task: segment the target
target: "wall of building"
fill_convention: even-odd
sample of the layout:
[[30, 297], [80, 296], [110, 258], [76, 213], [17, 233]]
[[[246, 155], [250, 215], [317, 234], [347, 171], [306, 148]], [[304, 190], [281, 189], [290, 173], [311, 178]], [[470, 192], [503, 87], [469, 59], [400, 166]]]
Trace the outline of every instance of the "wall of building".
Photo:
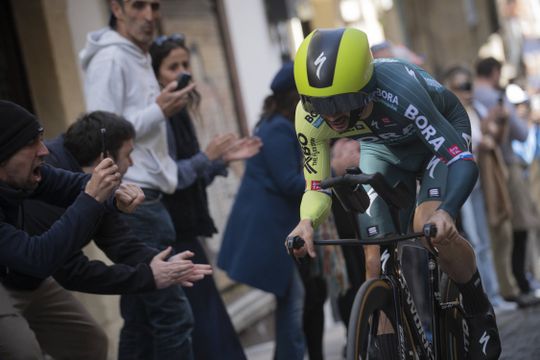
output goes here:
[[478, 50], [485, 42], [492, 31], [492, 26], [489, 9], [490, 0], [469, 0], [457, 2], [452, 2], [441, 0], [406, 0], [401, 3], [401, 13], [410, 44], [411, 49], [426, 56], [426, 67], [436, 75], [441, 74], [448, 66], [458, 63], [472, 64], [476, 58]]
[[270, 93], [269, 85], [273, 75], [281, 66], [280, 51], [275, 39], [272, 39], [269, 29], [262, 0], [224, 0], [225, 12], [232, 42], [232, 47], [234, 54], [240, 82], [240, 88], [245, 109], [248, 126], [251, 129], [258, 119], [264, 98]]
[[13, 11], [27, 73], [31, 96], [35, 111], [46, 127], [46, 137], [54, 136], [63, 130], [84, 108], [77, 63], [73, 55], [74, 51], [68, 19], [66, 0], [30, 0], [26, 1], [12, 1]]

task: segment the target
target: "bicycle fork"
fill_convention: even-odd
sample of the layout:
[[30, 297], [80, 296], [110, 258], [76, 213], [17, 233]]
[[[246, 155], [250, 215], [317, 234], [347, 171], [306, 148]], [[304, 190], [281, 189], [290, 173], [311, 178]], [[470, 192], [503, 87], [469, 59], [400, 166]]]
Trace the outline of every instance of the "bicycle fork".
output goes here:
[[400, 268], [398, 261], [397, 246], [391, 245], [386, 247], [381, 247], [381, 273], [383, 277], [392, 284], [393, 294], [395, 301], [395, 312], [398, 353], [400, 360], [407, 360], [411, 355], [407, 347], [407, 343], [404, 326], [407, 326], [411, 338], [409, 340], [412, 352], [412, 355], [417, 354], [420, 359], [424, 359], [435, 360], [432, 344], [428, 340], [412, 296], [403, 273]]

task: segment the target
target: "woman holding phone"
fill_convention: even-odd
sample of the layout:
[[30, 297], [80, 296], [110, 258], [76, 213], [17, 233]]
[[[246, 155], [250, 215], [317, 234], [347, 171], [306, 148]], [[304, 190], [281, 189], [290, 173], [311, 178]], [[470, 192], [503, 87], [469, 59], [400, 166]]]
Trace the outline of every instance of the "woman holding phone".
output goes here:
[[[176, 226], [177, 240], [174, 246], [177, 253], [189, 249], [196, 254], [193, 260], [202, 263], [209, 263], [201, 242], [218, 232], [209, 212], [206, 188], [218, 174], [226, 177], [228, 163], [235, 160], [244, 160], [256, 154], [262, 144], [258, 138], [246, 138], [238, 139], [236, 135], [231, 133], [215, 136], [204, 150], [200, 149], [197, 137], [190, 113], [197, 113], [201, 98], [197, 91], [193, 90], [188, 96], [186, 107], [168, 120], [168, 139], [170, 156], [177, 162], [179, 170], [179, 182], [175, 194], [165, 196], [164, 201]], [[193, 347], [196, 359], [245, 359], [244, 353], [214, 281], [210, 276], [191, 288], [184, 288], [193, 310], [195, 322], [193, 337]], [[191, 81], [190, 52], [186, 45], [184, 36], [179, 34], [156, 38], [150, 49], [153, 68], [159, 83], [163, 87], [176, 80], [178, 89], [185, 86]]]

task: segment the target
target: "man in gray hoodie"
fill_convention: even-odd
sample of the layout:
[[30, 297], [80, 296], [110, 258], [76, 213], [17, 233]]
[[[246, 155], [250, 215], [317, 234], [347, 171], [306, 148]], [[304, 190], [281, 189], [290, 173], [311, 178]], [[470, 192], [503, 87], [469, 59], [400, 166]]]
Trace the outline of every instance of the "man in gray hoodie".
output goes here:
[[[88, 111], [105, 110], [121, 115], [133, 124], [137, 134], [132, 154], [133, 164], [124, 177], [127, 182], [135, 183], [143, 189], [146, 199], [136, 212], [124, 218], [140, 239], [157, 248], [163, 249], [174, 242], [176, 238], [173, 223], [161, 200], [163, 193], [173, 193], [178, 183], [178, 166], [168, 153], [166, 129], [167, 118], [180, 110], [186, 105], [189, 92], [195, 87], [193, 83], [181, 90], [176, 90], [177, 82], [172, 82], [161, 91], [152, 69], [150, 56], [148, 51], [154, 37], [156, 21], [159, 17], [160, 0], [112, 0], [110, 27], [88, 34], [87, 45], [80, 55], [85, 77], [85, 93]], [[193, 318], [189, 303], [180, 285], [145, 294], [121, 296], [121, 314], [125, 322], [120, 335], [119, 359], [193, 359], [191, 337]]]

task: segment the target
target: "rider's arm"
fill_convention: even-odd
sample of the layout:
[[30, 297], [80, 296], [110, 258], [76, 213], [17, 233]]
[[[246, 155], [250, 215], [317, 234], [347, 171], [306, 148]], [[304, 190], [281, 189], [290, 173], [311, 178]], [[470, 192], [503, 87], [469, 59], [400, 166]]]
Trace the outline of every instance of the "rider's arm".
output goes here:
[[[406, 100], [404, 111], [405, 117], [412, 121], [417, 128], [418, 136], [431, 150], [434, 154], [448, 166], [447, 183], [446, 192], [439, 208], [447, 212], [454, 218], [470, 193], [478, 177], [478, 170], [470, 149], [470, 123], [466, 111], [453, 93], [446, 89], [423, 71], [417, 71], [415, 77], [409, 77], [402, 86], [407, 86], [408, 94], [401, 99]], [[416, 85], [413, 79], [417, 79]]]
[[468, 197], [473, 188], [478, 175], [478, 169], [474, 161], [469, 161], [459, 160], [450, 165], [448, 169], [446, 193], [442, 203], [438, 208], [444, 210], [448, 213], [455, 219], [461, 207]]
[[320, 189], [320, 182], [331, 175], [330, 164], [330, 152], [329, 141], [324, 134], [325, 122], [319, 123], [303, 110], [302, 106], [299, 104], [296, 110], [296, 117], [295, 121], [296, 127], [297, 137], [304, 155], [304, 175], [306, 182], [306, 188], [302, 200], [300, 210], [300, 216], [302, 220], [309, 219], [314, 227], [317, 227], [330, 211], [332, 202], [330, 193]]

